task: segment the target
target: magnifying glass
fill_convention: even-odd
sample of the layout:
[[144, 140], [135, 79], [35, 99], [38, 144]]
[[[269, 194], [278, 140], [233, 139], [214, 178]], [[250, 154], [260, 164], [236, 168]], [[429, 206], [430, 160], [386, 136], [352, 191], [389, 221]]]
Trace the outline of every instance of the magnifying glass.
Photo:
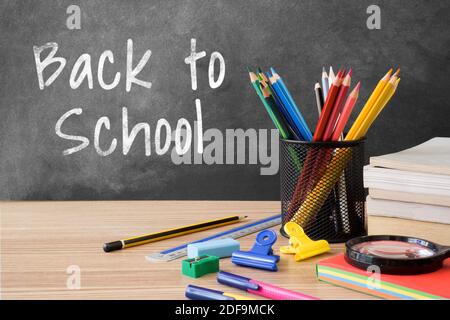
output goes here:
[[371, 266], [375, 266], [379, 267], [381, 273], [390, 274], [419, 274], [432, 272], [442, 268], [444, 260], [450, 257], [450, 246], [444, 246], [426, 240], [413, 237], [386, 235], [375, 235], [359, 237], [347, 241], [345, 258], [348, 263], [360, 269], [367, 270]]

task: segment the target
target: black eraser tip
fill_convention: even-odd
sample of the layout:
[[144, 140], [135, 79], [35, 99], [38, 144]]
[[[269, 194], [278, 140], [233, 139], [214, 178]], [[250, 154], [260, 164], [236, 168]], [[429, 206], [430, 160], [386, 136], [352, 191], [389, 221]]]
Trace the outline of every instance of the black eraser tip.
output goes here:
[[105, 243], [103, 246], [104, 253], [105, 252], [109, 252], [122, 249], [122, 242], [120, 241], [113, 241], [115, 242]]

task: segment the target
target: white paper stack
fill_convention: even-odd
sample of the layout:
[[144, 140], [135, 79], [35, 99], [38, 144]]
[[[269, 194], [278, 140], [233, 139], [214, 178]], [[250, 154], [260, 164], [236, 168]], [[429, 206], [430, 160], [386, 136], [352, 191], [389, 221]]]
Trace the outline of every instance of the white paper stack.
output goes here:
[[369, 196], [367, 200], [368, 215], [374, 215], [394, 217], [450, 224], [450, 138], [437, 137], [415, 147], [395, 153], [370, 158], [370, 164], [364, 168], [364, 179], [365, 187], [369, 189]]

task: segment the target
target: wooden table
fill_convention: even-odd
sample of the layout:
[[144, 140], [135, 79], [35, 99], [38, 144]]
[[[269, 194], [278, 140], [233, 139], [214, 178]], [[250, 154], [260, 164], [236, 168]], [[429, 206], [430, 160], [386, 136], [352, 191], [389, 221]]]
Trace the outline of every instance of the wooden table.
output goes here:
[[[187, 284], [191, 284], [226, 290], [217, 283], [213, 274], [197, 279], [191, 279], [181, 275], [181, 260], [164, 263], [151, 263], [145, 260], [144, 255], [207, 236], [231, 227], [227, 226], [107, 254], [102, 251], [102, 243], [122, 238], [236, 214], [249, 216], [248, 222], [279, 213], [279, 202], [201, 201], [163, 201], [53, 202], [0, 202], [1, 226], [1, 299], [184, 299], [184, 290]], [[221, 269], [237, 273], [325, 299], [373, 299], [372, 297], [317, 281], [315, 274], [315, 263], [327, 255], [322, 255], [297, 264], [291, 257], [283, 256], [279, 264], [279, 272], [271, 272], [234, 266], [229, 259], [221, 259]], [[450, 226], [446, 225], [377, 217], [370, 217], [369, 222], [369, 234], [409, 234], [450, 245]], [[70, 266], [78, 266], [80, 270], [80, 290], [72, 284], [67, 287]], [[253, 245], [255, 235], [240, 238], [241, 249], [248, 250]], [[331, 255], [342, 251], [343, 245], [332, 245]], [[288, 241], [280, 236], [275, 248], [277, 252], [280, 245], [285, 245]], [[225, 288], [230, 292], [246, 294], [230, 288]]]

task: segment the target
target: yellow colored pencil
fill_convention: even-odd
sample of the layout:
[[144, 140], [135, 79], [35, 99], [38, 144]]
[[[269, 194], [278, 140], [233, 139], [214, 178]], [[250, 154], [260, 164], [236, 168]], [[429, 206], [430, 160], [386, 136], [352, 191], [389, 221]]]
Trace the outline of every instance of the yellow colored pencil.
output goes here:
[[389, 81], [393, 70], [392, 71], [392, 67], [381, 80], [380, 80], [358, 116], [351, 128], [346, 137], [346, 140], [355, 140], [355, 132], [361, 125], [364, 120], [367, 116], [376, 101], [382, 92], [384, 88]]
[[360, 126], [357, 129], [355, 135], [356, 139], [362, 138], [367, 132], [369, 128], [390, 99], [393, 95], [395, 91], [398, 84], [398, 78], [394, 74], [391, 78], [385, 87], [372, 108], [371, 109], [368, 114], [364, 119]]

